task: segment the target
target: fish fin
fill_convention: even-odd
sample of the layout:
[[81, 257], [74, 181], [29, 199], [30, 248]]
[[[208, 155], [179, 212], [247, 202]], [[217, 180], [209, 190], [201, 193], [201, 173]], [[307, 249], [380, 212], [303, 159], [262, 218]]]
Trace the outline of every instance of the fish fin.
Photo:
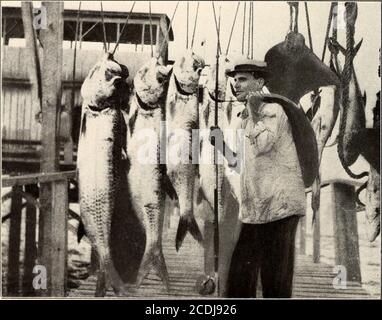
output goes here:
[[232, 103], [229, 103], [226, 110], [227, 112], [227, 118], [229, 123], [231, 122], [232, 114]]
[[83, 223], [81, 219], [79, 222], [79, 223], [77, 231], [77, 242], [80, 243], [81, 239], [86, 235], [86, 231]]
[[136, 109], [129, 119], [128, 121], [128, 125], [130, 133], [130, 135], [131, 137], [134, 131], [136, 121], [138, 113], [138, 108], [136, 108]]
[[190, 215], [185, 215], [187, 216], [181, 216], [179, 222], [176, 237], [176, 250], [179, 251], [179, 247], [180, 248], [187, 233], [188, 230], [193, 237], [193, 238], [199, 242], [199, 243], [203, 241], [203, 238], [200, 231], [194, 216]]
[[168, 292], [170, 289], [168, 272], [162, 250], [155, 247], [148, 251], [144, 253], [139, 271], [137, 278], [136, 286], [139, 287], [153, 268], [157, 274], [163, 282]]
[[83, 116], [81, 126], [81, 135], [84, 135], [86, 132], [86, 113], [84, 113]]
[[330, 38], [328, 42], [328, 47], [331, 52], [332, 53], [336, 55], [339, 51], [344, 55], [346, 54], [346, 50], [343, 46], [339, 44], [337, 40], [333, 38]]
[[202, 187], [199, 187], [197, 197], [196, 202], [198, 205], [206, 198], [203, 190]]
[[357, 54], [362, 44], [363, 40], [362, 38], [354, 48], [354, 56]]
[[163, 186], [167, 194], [171, 199], [172, 200], [178, 200], [178, 197], [176, 191], [173, 186], [173, 185], [171, 181], [166, 173], [164, 173], [163, 178]]
[[338, 78], [341, 78], [341, 76], [339, 72], [340, 71], [336, 69], [333, 59], [330, 59], [329, 66], [332, 71], [336, 74]]

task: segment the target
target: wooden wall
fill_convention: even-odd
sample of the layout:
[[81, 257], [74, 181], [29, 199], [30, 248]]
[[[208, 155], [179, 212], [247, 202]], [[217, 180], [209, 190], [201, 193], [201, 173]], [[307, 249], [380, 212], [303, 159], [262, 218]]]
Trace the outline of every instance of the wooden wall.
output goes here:
[[[35, 118], [39, 111], [39, 106], [36, 101], [32, 101], [31, 88], [28, 72], [28, 63], [29, 59], [25, 47], [13, 47], [5, 46], [4, 48], [2, 77], [3, 75], [2, 102], [2, 128], [3, 140], [35, 141], [39, 141], [41, 137], [41, 126]], [[75, 79], [75, 106], [81, 105], [80, 88], [83, 81], [92, 67], [104, 52], [100, 51], [95, 51], [77, 50], [77, 57]], [[73, 59], [73, 50], [69, 49], [64, 49], [63, 56], [63, 76], [62, 105], [70, 106], [72, 85]], [[129, 81], [130, 82], [141, 65], [150, 59], [150, 53], [144, 52], [118, 52], [114, 55], [117, 62], [127, 65], [130, 74]]]

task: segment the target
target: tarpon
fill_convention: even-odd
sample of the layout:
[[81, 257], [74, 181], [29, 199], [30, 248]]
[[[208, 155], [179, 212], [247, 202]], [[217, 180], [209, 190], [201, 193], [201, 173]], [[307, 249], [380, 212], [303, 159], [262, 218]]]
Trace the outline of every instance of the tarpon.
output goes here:
[[80, 211], [87, 235], [97, 255], [99, 263], [96, 296], [105, 296], [107, 288], [106, 283], [110, 282], [116, 294], [123, 294], [125, 290], [123, 282], [115, 268], [111, 255], [110, 234], [112, 219], [117, 203], [121, 198], [121, 178], [124, 173], [122, 161], [122, 155], [126, 139], [126, 128], [120, 108], [122, 104], [128, 72], [126, 67], [116, 62], [111, 54], [106, 54], [90, 71], [81, 88], [81, 93], [83, 100], [81, 128], [80, 133], [77, 164], [79, 181], [80, 205]]

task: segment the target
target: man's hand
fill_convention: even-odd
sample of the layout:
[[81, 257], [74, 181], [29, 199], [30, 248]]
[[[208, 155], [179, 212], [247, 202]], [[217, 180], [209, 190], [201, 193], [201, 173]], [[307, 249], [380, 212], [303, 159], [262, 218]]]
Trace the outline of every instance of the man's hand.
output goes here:
[[209, 140], [212, 145], [215, 146], [215, 139], [222, 139], [219, 141], [223, 141], [224, 139], [223, 133], [221, 129], [217, 126], [218, 127], [213, 126], [211, 128], [210, 126], [210, 131]]

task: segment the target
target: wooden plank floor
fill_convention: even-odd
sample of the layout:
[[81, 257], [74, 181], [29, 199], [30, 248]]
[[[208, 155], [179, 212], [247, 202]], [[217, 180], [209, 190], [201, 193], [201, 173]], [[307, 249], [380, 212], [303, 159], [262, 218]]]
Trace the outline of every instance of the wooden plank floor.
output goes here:
[[[203, 247], [200, 245], [188, 235], [178, 253], [174, 247], [175, 232], [173, 229], [163, 238], [163, 248], [170, 279], [170, 292], [167, 292], [159, 277], [153, 274], [149, 274], [139, 289], [132, 289], [128, 298], [153, 298], [172, 299], [217, 298], [213, 296], [203, 296], [199, 295], [195, 288], [196, 279], [203, 274]], [[347, 281], [347, 289], [335, 289], [332, 284], [334, 278], [333, 267], [322, 263], [314, 264], [311, 257], [299, 255], [297, 257], [294, 284], [293, 298], [333, 298], [344, 299], [348, 298], [352, 299], [359, 298], [367, 299], [369, 296], [359, 283], [351, 282]], [[87, 279], [80, 287], [69, 292], [69, 297], [94, 297], [96, 277], [92, 276]], [[114, 297], [113, 291], [109, 290], [106, 297]]]

